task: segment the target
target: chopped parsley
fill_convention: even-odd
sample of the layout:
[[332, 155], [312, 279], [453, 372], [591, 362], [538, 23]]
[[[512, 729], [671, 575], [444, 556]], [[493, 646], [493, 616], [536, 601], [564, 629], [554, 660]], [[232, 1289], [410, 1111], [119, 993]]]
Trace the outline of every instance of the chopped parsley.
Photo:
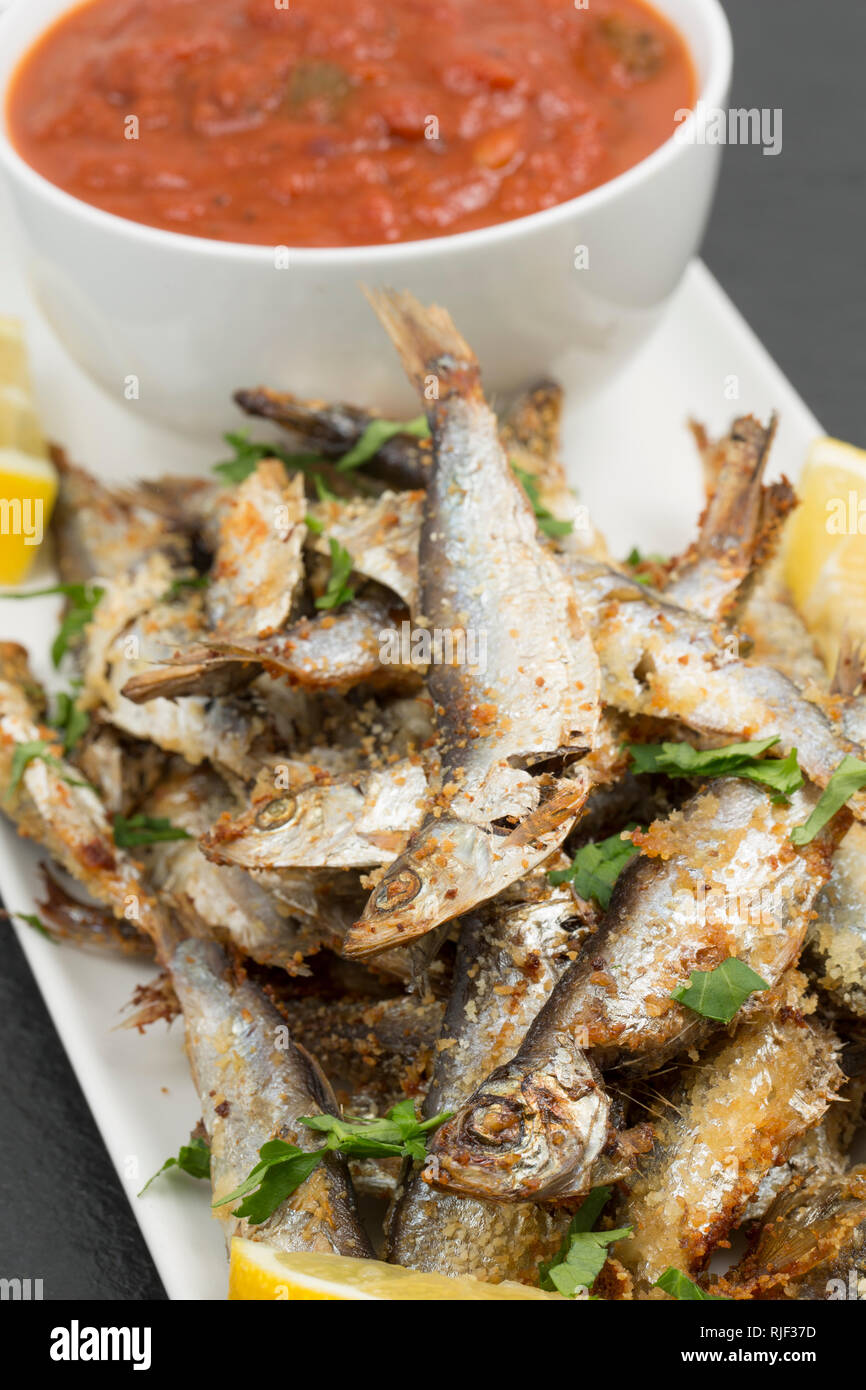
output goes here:
[[47, 742], [41, 739], [16, 744], [13, 752], [10, 778], [5, 797], [11, 797], [18, 788], [30, 762], [38, 759], [57, 771], [62, 781], [72, 786], [89, 788], [90, 784], [82, 780], [77, 780], [67, 775], [62, 762], [50, 751]]
[[347, 582], [353, 568], [353, 557], [335, 538], [328, 537], [331, 559], [331, 572], [325, 592], [315, 600], [316, 608], [326, 610], [338, 608], [353, 598], [355, 591]]
[[90, 716], [76, 704], [74, 695], [67, 692], [59, 692], [55, 698], [55, 703], [51, 724], [61, 735], [63, 740], [63, 750], [66, 755], [80, 740], [89, 726]]
[[804, 784], [803, 774], [798, 765], [796, 748], [785, 759], [767, 758], [761, 756], [780, 741], [777, 735], [766, 739], [700, 751], [687, 742], [666, 742], [659, 744], [628, 744], [632, 770], [636, 773], [663, 773], [671, 777], [708, 778], [735, 776], [748, 779], [765, 786], [774, 793], [773, 801], [785, 801]]
[[678, 1301], [730, 1301], [719, 1296], [707, 1293], [680, 1271], [670, 1266], [656, 1282], [655, 1286], [660, 1288]]
[[182, 1145], [176, 1157], [169, 1157], [144, 1185], [138, 1195], [141, 1196], [158, 1177], [175, 1166], [195, 1179], [201, 1180], [210, 1178], [210, 1149], [208, 1143], [201, 1136], [196, 1136], [186, 1145]]
[[539, 529], [552, 539], [573, 533], [573, 521], [559, 520], [541, 503], [538, 481], [532, 474], [521, 468], [512, 460], [511, 468], [524, 490], [532, 507]]
[[113, 823], [113, 835], [115, 844], [121, 848], [130, 848], [168, 841], [188, 839], [192, 838], [186, 829], [175, 826], [166, 818], [149, 816], [139, 813], [127, 819], [121, 815], [115, 815]]
[[567, 882], [571, 883], [575, 893], [585, 900], [594, 900], [603, 911], [609, 906], [613, 888], [620, 874], [630, 860], [640, 852], [634, 844], [621, 838], [620, 834], [615, 834], [603, 840], [589, 843], [578, 849], [570, 867], [564, 870], [556, 870], [548, 872], [548, 881], [554, 886]]
[[390, 439], [399, 434], [408, 434], [418, 438], [428, 437], [430, 432], [426, 416], [421, 415], [407, 422], [400, 422], [377, 417], [371, 420], [352, 448], [342, 456], [336, 466], [339, 471], [348, 471], [361, 466], [375, 456]]
[[592, 1228], [610, 1197], [613, 1188], [604, 1186], [591, 1190], [573, 1217], [559, 1250], [552, 1260], [539, 1264], [540, 1287], [545, 1290], [558, 1292], [568, 1298], [575, 1298], [579, 1292], [588, 1292], [606, 1262], [609, 1245], [630, 1235], [631, 1226], [609, 1231], [593, 1231]]
[[244, 432], [229, 432], [223, 435], [224, 440], [234, 451], [233, 457], [214, 465], [212, 471], [220, 476], [225, 484], [239, 484], [249, 476], [263, 459], [274, 458], [282, 462], [286, 468], [292, 471], [313, 471], [324, 462], [320, 455], [309, 453], [290, 453], [274, 443], [251, 441]]
[[710, 972], [693, 971], [688, 984], [673, 991], [670, 997], [704, 1017], [728, 1024], [753, 992], [765, 991], [770, 988], [767, 982], [742, 961], [732, 956]]
[[55, 668], [59, 667], [63, 657], [67, 651], [73, 638], [81, 633], [92, 620], [96, 608], [105, 591], [102, 587], [88, 583], [67, 583], [23, 593], [14, 593], [3, 596], [12, 599], [26, 599], [50, 595], [64, 595], [68, 601], [67, 609], [51, 648], [52, 662]]
[[795, 845], [802, 846], [811, 842], [854, 793], [866, 785], [866, 763], [850, 755], [846, 755], [832, 775], [817, 804], [805, 823], [792, 829], [790, 838]]
[[395, 1105], [385, 1117], [368, 1119], [347, 1117], [343, 1119], [325, 1114], [301, 1118], [298, 1122], [327, 1136], [323, 1148], [307, 1152], [280, 1139], [268, 1141], [259, 1149], [259, 1160], [245, 1180], [232, 1192], [212, 1205], [218, 1207], [243, 1198], [232, 1214], [255, 1225], [264, 1222], [310, 1175], [328, 1153], [338, 1151], [345, 1157], [409, 1157], [422, 1160], [426, 1153], [426, 1136], [450, 1117], [450, 1112], [444, 1112], [424, 1122], [416, 1118], [413, 1100], [406, 1100]]

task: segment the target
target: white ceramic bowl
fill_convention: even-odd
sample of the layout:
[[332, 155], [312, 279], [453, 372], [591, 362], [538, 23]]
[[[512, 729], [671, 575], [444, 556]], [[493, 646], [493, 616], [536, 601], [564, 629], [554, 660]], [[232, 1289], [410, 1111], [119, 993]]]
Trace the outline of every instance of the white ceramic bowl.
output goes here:
[[[230, 399], [233, 388], [265, 383], [307, 395], [355, 401], [393, 411], [416, 409], [399, 367], [358, 288], [358, 282], [393, 285], [447, 305], [481, 360], [487, 390], [506, 391], [548, 371], [574, 392], [593, 391], [626, 360], [651, 329], [700, 242], [717, 178], [720, 147], [672, 139], [613, 181], [556, 207], [487, 229], [395, 245], [291, 251], [288, 268], [277, 269], [270, 248], [206, 240], [154, 229], [101, 211], [58, 189], [25, 163], [14, 151], [0, 110], [0, 161], [19, 228], [21, 265], [39, 305], [70, 354], [118, 400], [129, 377], [139, 378], [135, 409], [185, 432], [210, 435], [236, 418]], [[726, 105], [732, 63], [730, 31], [718, 0], [656, 0], [656, 7], [677, 25], [694, 55], [701, 100], [712, 108]], [[0, 20], [0, 98], [24, 52], [55, 18], [72, 7], [69, 0], [17, 0]], [[575, 269], [577, 246], [588, 247], [589, 268]]]

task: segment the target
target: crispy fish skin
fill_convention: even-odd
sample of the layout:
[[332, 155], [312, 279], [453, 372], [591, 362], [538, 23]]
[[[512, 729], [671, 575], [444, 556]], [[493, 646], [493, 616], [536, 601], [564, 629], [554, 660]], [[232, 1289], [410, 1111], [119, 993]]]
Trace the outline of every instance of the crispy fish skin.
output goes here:
[[174, 661], [135, 673], [121, 688], [123, 698], [134, 703], [145, 703], [160, 697], [207, 696], [244, 686], [262, 671], [312, 692], [344, 692], [364, 682], [379, 688], [403, 688], [417, 682], [424, 668], [385, 663], [382, 659], [383, 633], [398, 628], [406, 616], [405, 610], [377, 594], [362, 596], [335, 611], [302, 618], [288, 628], [265, 639], [213, 637], [206, 645], [192, 643]]
[[136, 562], [158, 552], [165, 554], [175, 566], [190, 562], [189, 538], [179, 529], [173, 527], [162, 512], [149, 506], [146, 495], [136, 498], [127, 497], [122, 490], [111, 490], [86, 471], [69, 463], [62, 450], [53, 449], [52, 457], [59, 474], [59, 489], [52, 520], [60, 578], [65, 583], [84, 583], [99, 578], [110, 578], [124, 573]]
[[486, 666], [432, 663], [428, 676], [442, 748], [443, 789], [439, 802], [373, 895], [347, 943], [347, 953], [362, 956], [422, 935], [516, 880], [559, 845], [577, 812], [577, 795], [553, 826], [545, 802], [556, 803], [562, 789], [552, 777], [546, 786], [532, 770], [546, 759], [591, 747], [599, 715], [597, 662], [558, 562], [538, 539], [534, 516], [500, 445], [495, 417], [484, 402], [476, 359], [442, 309], [426, 310], [409, 295], [380, 292], [369, 296], [421, 394], [431, 374], [439, 383], [439, 397], [428, 411], [434, 440], [434, 470], [426, 492], [420, 551], [420, 603], [426, 626], [441, 632], [460, 628], [486, 644]]
[[[535, 886], [534, 900], [488, 904], [463, 924], [455, 971], [455, 986], [447, 1009], [424, 1113], [427, 1117], [460, 1104], [492, 1063], [509, 1055], [579, 942], [582, 928], [574, 916], [574, 901], [568, 890], [547, 888], [542, 878]], [[507, 1206], [452, 1195], [432, 1189], [417, 1170], [408, 1174], [389, 1218], [388, 1259], [409, 1267], [457, 1276], [470, 1275], [497, 1282], [507, 1278], [536, 1283], [538, 1262], [557, 1250], [571, 1213], [551, 1211], [529, 1202]], [[599, 1092], [598, 1102], [605, 1131], [607, 1099]]]
[[302, 477], [287, 478], [283, 465], [275, 459], [263, 459], [246, 479], [231, 493], [231, 504], [223, 509], [220, 522], [219, 541], [205, 597], [205, 608], [210, 629], [224, 637], [236, 634], [263, 640], [284, 627], [304, 577], [303, 547], [307, 532], [305, 523], [306, 507]]
[[655, 1129], [654, 1148], [632, 1180], [615, 1216], [616, 1226], [632, 1226], [633, 1235], [615, 1245], [615, 1258], [630, 1271], [638, 1287], [647, 1292], [669, 1266], [691, 1275], [702, 1269], [713, 1247], [733, 1229], [769, 1169], [785, 1160], [798, 1137], [821, 1120], [843, 1079], [837, 1063], [837, 1043], [831, 1034], [783, 1005], [775, 1016], [756, 1016], [710, 1050], [690, 1070]]
[[392, 766], [326, 780], [306, 774], [306, 781], [273, 795], [273, 786], [251, 802], [249, 809], [236, 819], [218, 822], [201, 840], [202, 851], [217, 864], [237, 864], [250, 869], [275, 869], [304, 867], [365, 868], [388, 864], [404, 848], [410, 833], [420, 824], [428, 790], [427, 772], [420, 759], [404, 759]]
[[[797, 749], [800, 766], [815, 784], [824, 788], [845, 754], [862, 755], [861, 747], [844, 736], [826, 711], [811, 701], [780, 671], [732, 656], [724, 647], [723, 638], [707, 620], [672, 605], [627, 576], [591, 560], [569, 556], [562, 560], [572, 580], [601, 664], [603, 701], [625, 712], [681, 721], [690, 729], [728, 740], [755, 739], [778, 735], [780, 753]], [[866, 793], [858, 792], [848, 802], [857, 819], [866, 819]]]
[[[177, 930], [155, 898], [145, 889], [139, 864], [116, 845], [102, 802], [92, 788], [82, 782], [77, 769], [63, 759], [62, 750], [55, 731], [35, 722], [28, 689], [37, 685], [28, 672], [26, 652], [16, 643], [0, 643], [0, 785], [6, 790], [0, 808], [16, 824], [19, 833], [40, 843], [97, 901], [108, 906], [119, 919], [133, 922], [153, 940], [158, 954], [166, 955], [177, 938]], [[41, 742], [48, 757], [35, 757], [26, 763], [15, 791], [10, 791], [17, 746]]]
[[780, 1195], [771, 1207], [754, 1249], [717, 1287], [722, 1296], [763, 1300], [789, 1300], [832, 1301], [866, 1297], [866, 1166], [858, 1166], [845, 1173], [824, 1177], [818, 1176]]
[[138, 852], [150, 885], [166, 901], [170, 902], [177, 917], [196, 935], [210, 935], [223, 944], [230, 945], [261, 964], [281, 967], [290, 974], [309, 974], [305, 959], [333, 941], [335, 935], [326, 925], [290, 915], [288, 909], [251, 874], [238, 867], [213, 865], [201, 852], [197, 839], [232, 801], [228, 788], [212, 770], [205, 766], [192, 769], [182, 765], [174, 767], [146, 801], [146, 814], [169, 820], [173, 826], [186, 831], [192, 838], [164, 841], [143, 848]]
[[[299, 1117], [335, 1110], [311, 1059], [289, 1038], [281, 1015], [254, 984], [234, 980], [226, 955], [216, 943], [200, 940], [181, 941], [167, 964], [183, 1010], [187, 1051], [211, 1148], [211, 1179], [215, 1201], [239, 1186], [258, 1161], [258, 1150], [268, 1141], [278, 1137], [307, 1151], [321, 1147], [320, 1136], [297, 1122]], [[331, 1155], [263, 1224], [253, 1226], [231, 1215], [230, 1205], [214, 1210], [224, 1225], [227, 1241], [234, 1233], [287, 1250], [315, 1250], [369, 1257], [373, 1252], [357, 1215], [353, 1193], [344, 1162]]]
[[415, 612], [418, 595], [418, 541], [421, 523], [424, 492], [416, 490], [397, 494], [388, 490], [375, 499], [326, 500], [309, 506], [309, 514], [322, 528], [321, 534], [312, 536], [310, 546], [325, 557], [329, 552], [328, 539], [333, 538], [352, 555], [354, 570], [390, 590], [405, 603], [410, 612]]
[[[677, 988], [687, 986], [693, 971], [712, 971], [730, 957], [739, 957], [773, 987], [800, 956], [814, 898], [829, 876], [832, 849], [839, 831], [831, 829], [800, 851], [789, 842], [791, 827], [807, 818], [817, 798], [813, 791], [795, 793], [789, 805], [775, 807], [764, 790], [742, 780], [724, 779], [691, 799], [681, 810], [632, 838], [646, 851], [622, 872], [599, 930], [560, 980], [533, 1022], [516, 1056], [490, 1074], [452, 1119], [436, 1133], [432, 1146], [439, 1183], [456, 1191], [477, 1191], [481, 1181], [492, 1200], [512, 1201], [536, 1191], [542, 1199], [588, 1186], [587, 1161], [579, 1146], [556, 1141], [569, 1109], [566, 1095], [552, 1111], [548, 1101], [565, 1066], [579, 1067], [585, 1055], [599, 1068], [623, 1067], [632, 1075], [656, 1068], [704, 1039], [715, 1025], [670, 997]], [[578, 1091], [571, 1130], [576, 1134], [585, 1097]], [[489, 1130], [498, 1121], [502, 1133], [496, 1153], [490, 1147]], [[540, 1134], [545, 1136], [546, 1162], [539, 1163]]]
[[859, 824], [853, 824], [836, 852], [830, 879], [816, 901], [814, 919], [810, 925], [807, 944], [807, 962], [821, 991], [839, 1008], [860, 1018], [866, 1018], [866, 829]]

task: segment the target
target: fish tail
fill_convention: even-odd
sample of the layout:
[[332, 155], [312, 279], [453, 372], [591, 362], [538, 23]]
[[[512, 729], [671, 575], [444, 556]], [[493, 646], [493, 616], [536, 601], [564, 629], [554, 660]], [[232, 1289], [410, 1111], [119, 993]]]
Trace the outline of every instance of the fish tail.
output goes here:
[[364, 292], [399, 354], [407, 374], [421, 395], [428, 400], [442, 399], [452, 395], [468, 396], [480, 392], [480, 374], [477, 359], [455, 326], [447, 311], [435, 304], [425, 308], [411, 292], [364, 287]]

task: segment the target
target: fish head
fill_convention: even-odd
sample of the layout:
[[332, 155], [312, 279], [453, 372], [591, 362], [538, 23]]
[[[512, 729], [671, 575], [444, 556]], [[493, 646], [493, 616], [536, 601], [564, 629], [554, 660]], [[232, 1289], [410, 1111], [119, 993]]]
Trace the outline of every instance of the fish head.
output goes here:
[[398, 945], [404, 945], [492, 897], [529, 872], [558, 847], [565, 838], [587, 794], [588, 780], [577, 778], [561, 787], [554, 785], [545, 800], [513, 828], [500, 830], [493, 825], [478, 825], [450, 814], [428, 817], [373, 890], [360, 920], [351, 929], [344, 948], [346, 954], [359, 959]]
[[492, 868], [491, 837], [484, 829], [444, 815], [438, 820], [430, 819], [422, 826], [405, 851], [391, 865], [371, 893], [362, 916], [351, 929], [344, 948], [347, 955], [362, 958], [397, 945], [405, 945], [474, 905], [485, 892], [483, 886]]
[[518, 1057], [494, 1072], [468, 1102], [432, 1136], [424, 1178], [436, 1187], [478, 1199], [511, 1202], [565, 1199], [590, 1190], [594, 1163], [607, 1142], [609, 1101], [590, 1062], [570, 1040], [563, 1039], [544, 1068], [533, 1069]]

